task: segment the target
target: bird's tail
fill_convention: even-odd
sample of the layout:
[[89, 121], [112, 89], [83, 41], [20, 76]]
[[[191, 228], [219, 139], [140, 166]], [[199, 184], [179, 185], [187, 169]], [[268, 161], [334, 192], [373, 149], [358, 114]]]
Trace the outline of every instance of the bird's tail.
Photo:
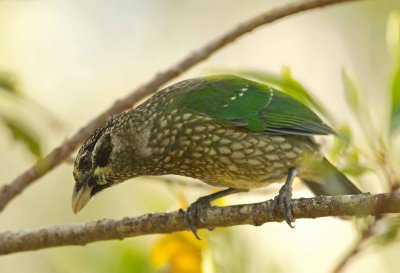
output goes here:
[[302, 180], [312, 192], [316, 195], [342, 195], [359, 194], [363, 192], [359, 189], [342, 173], [325, 158], [322, 160], [322, 164], [317, 173], [309, 177], [301, 177]]

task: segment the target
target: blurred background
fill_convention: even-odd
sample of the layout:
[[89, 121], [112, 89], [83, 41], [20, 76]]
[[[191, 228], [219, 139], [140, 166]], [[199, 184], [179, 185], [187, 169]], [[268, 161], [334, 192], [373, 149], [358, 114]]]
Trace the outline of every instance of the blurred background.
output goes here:
[[[166, 1], [40, 0], [0, 0], [0, 179], [0, 185], [7, 183], [35, 162], [37, 156], [45, 155], [112, 103], [206, 42], [248, 18], [289, 1], [275, 0]], [[380, 0], [344, 4], [295, 15], [266, 26], [240, 39], [181, 76], [178, 80], [224, 71], [248, 75], [268, 82], [275, 79], [296, 81], [323, 106], [320, 112], [332, 125], [349, 137], [350, 144], [338, 143], [330, 137], [320, 139], [329, 155], [366, 191], [379, 192], [390, 190], [388, 170], [377, 171], [376, 148], [369, 139], [376, 137], [382, 140], [383, 153], [390, 152], [391, 166], [398, 166], [399, 137], [389, 133], [391, 106], [396, 93], [392, 84], [398, 58], [396, 44], [400, 36], [400, 0]], [[200, 232], [204, 240], [199, 243], [188, 231], [172, 235], [152, 235], [118, 241], [100, 242], [81, 247], [66, 247], [14, 254], [0, 257], [0, 272], [77, 272], [331, 272], [356, 241], [365, 222], [361, 223], [332, 218], [321, 218], [314, 220], [296, 220], [296, 229], [291, 229], [284, 223], [268, 223], [260, 227], [242, 226]], [[175, 210], [211, 192], [212, 188], [186, 186], [168, 184], [158, 179], [138, 178], [110, 189], [97, 197], [79, 215], [74, 215], [71, 208], [73, 181], [71, 164], [65, 163], [41, 179], [13, 201], [0, 215], [0, 231], [21, 229], [67, 223], [81, 223], [97, 219], [139, 215], [159, 211]], [[343, 272], [398, 272], [400, 243], [392, 235], [390, 243], [367, 242], [368, 246], [346, 266]], [[273, 197], [280, 187], [274, 185], [264, 189], [227, 198], [220, 204], [228, 204], [261, 201]], [[294, 197], [312, 196], [309, 191], [297, 182]], [[389, 224], [378, 226], [386, 230]]]

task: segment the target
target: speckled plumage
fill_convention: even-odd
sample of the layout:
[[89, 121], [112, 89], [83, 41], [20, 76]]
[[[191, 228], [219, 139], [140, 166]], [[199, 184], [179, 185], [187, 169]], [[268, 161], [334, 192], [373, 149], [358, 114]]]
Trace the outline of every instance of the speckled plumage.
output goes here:
[[[140, 105], [123, 113], [113, 117], [95, 131], [82, 147], [77, 156], [74, 172], [77, 192], [85, 182], [92, 187], [92, 195], [108, 187], [133, 177], [148, 175], [176, 174], [196, 178], [213, 185], [238, 189], [249, 189], [281, 181], [287, 176], [289, 168], [295, 167], [299, 172], [300, 177], [315, 182], [316, 178], [321, 178], [321, 170], [316, 166], [318, 162], [327, 162], [319, 152], [319, 148], [311, 135], [334, 133], [332, 129], [325, 124], [309, 109], [291, 97], [273, 88], [235, 76], [221, 75], [209, 77], [192, 79], [178, 83], [158, 92]], [[329, 165], [331, 173], [338, 172]]]

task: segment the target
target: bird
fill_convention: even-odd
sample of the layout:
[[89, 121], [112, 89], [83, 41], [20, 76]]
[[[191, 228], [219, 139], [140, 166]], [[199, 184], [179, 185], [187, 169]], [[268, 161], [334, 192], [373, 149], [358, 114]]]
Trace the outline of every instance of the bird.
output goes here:
[[73, 211], [77, 213], [99, 192], [132, 178], [142, 176], [158, 176], [172, 174], [198, 179], [213, 186], [225, 188], [223, 190], [201, 197], [188, 207], [184, 221], [197, 238], [196, 217], [202, 219], [204, 210], [213, 200], [231, 194], [265, 186], [274, 183], [284, 183], [273, 203], [273, 207], [278, 206], [284, 211], [285, 220], [291, 227], [295, 220], [291, 208], [292, 184], [295, 177], [299, 177], [316, 195], [360, 194], [361, 190], [325, 158], [314, 136], [319, 135], [337, 135], [333, 129], [320, 119], [316, 113], [290, 95], [264, 84], [234, 75], [214, 75], [185, 80], [160, 90], [142, 103], [110, 118], [96, 129], [79, 150], [75, 161], [73, 173], [75, 184], [73, 191], [72, 202]]

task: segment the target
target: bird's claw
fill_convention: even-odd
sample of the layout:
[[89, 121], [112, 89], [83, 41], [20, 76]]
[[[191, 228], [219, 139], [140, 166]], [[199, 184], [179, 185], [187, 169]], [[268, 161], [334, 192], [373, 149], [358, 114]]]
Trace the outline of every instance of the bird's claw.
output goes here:
[[[195, 237], [199, 240], [201, 240], [200, 236], [198, 235], [197, 228], [195, 222], [198, 221], [202, 223], [206, 222], [205, 221], [205, 209], [211, 207], [210, 201], [206, 197], [202, 197], [190, 205], [185, 214], [185, 223], [187, 227], [191, 230]], [[214, 228], [209, 228], [207, 229], [211, 230]]]
[[284, 184], [281, 188], [278, 195], [274, 198], [270, 212], [272, 217], [274, 216], [276, 207], [278, 206], [280, 210], [284, 212], [284, 216], [287, 224], [292, 228], [294, 228], [293, 222], [294, 224], [295, 220], [295, 219], [292, 212], [292, 192], [291, 185]]

